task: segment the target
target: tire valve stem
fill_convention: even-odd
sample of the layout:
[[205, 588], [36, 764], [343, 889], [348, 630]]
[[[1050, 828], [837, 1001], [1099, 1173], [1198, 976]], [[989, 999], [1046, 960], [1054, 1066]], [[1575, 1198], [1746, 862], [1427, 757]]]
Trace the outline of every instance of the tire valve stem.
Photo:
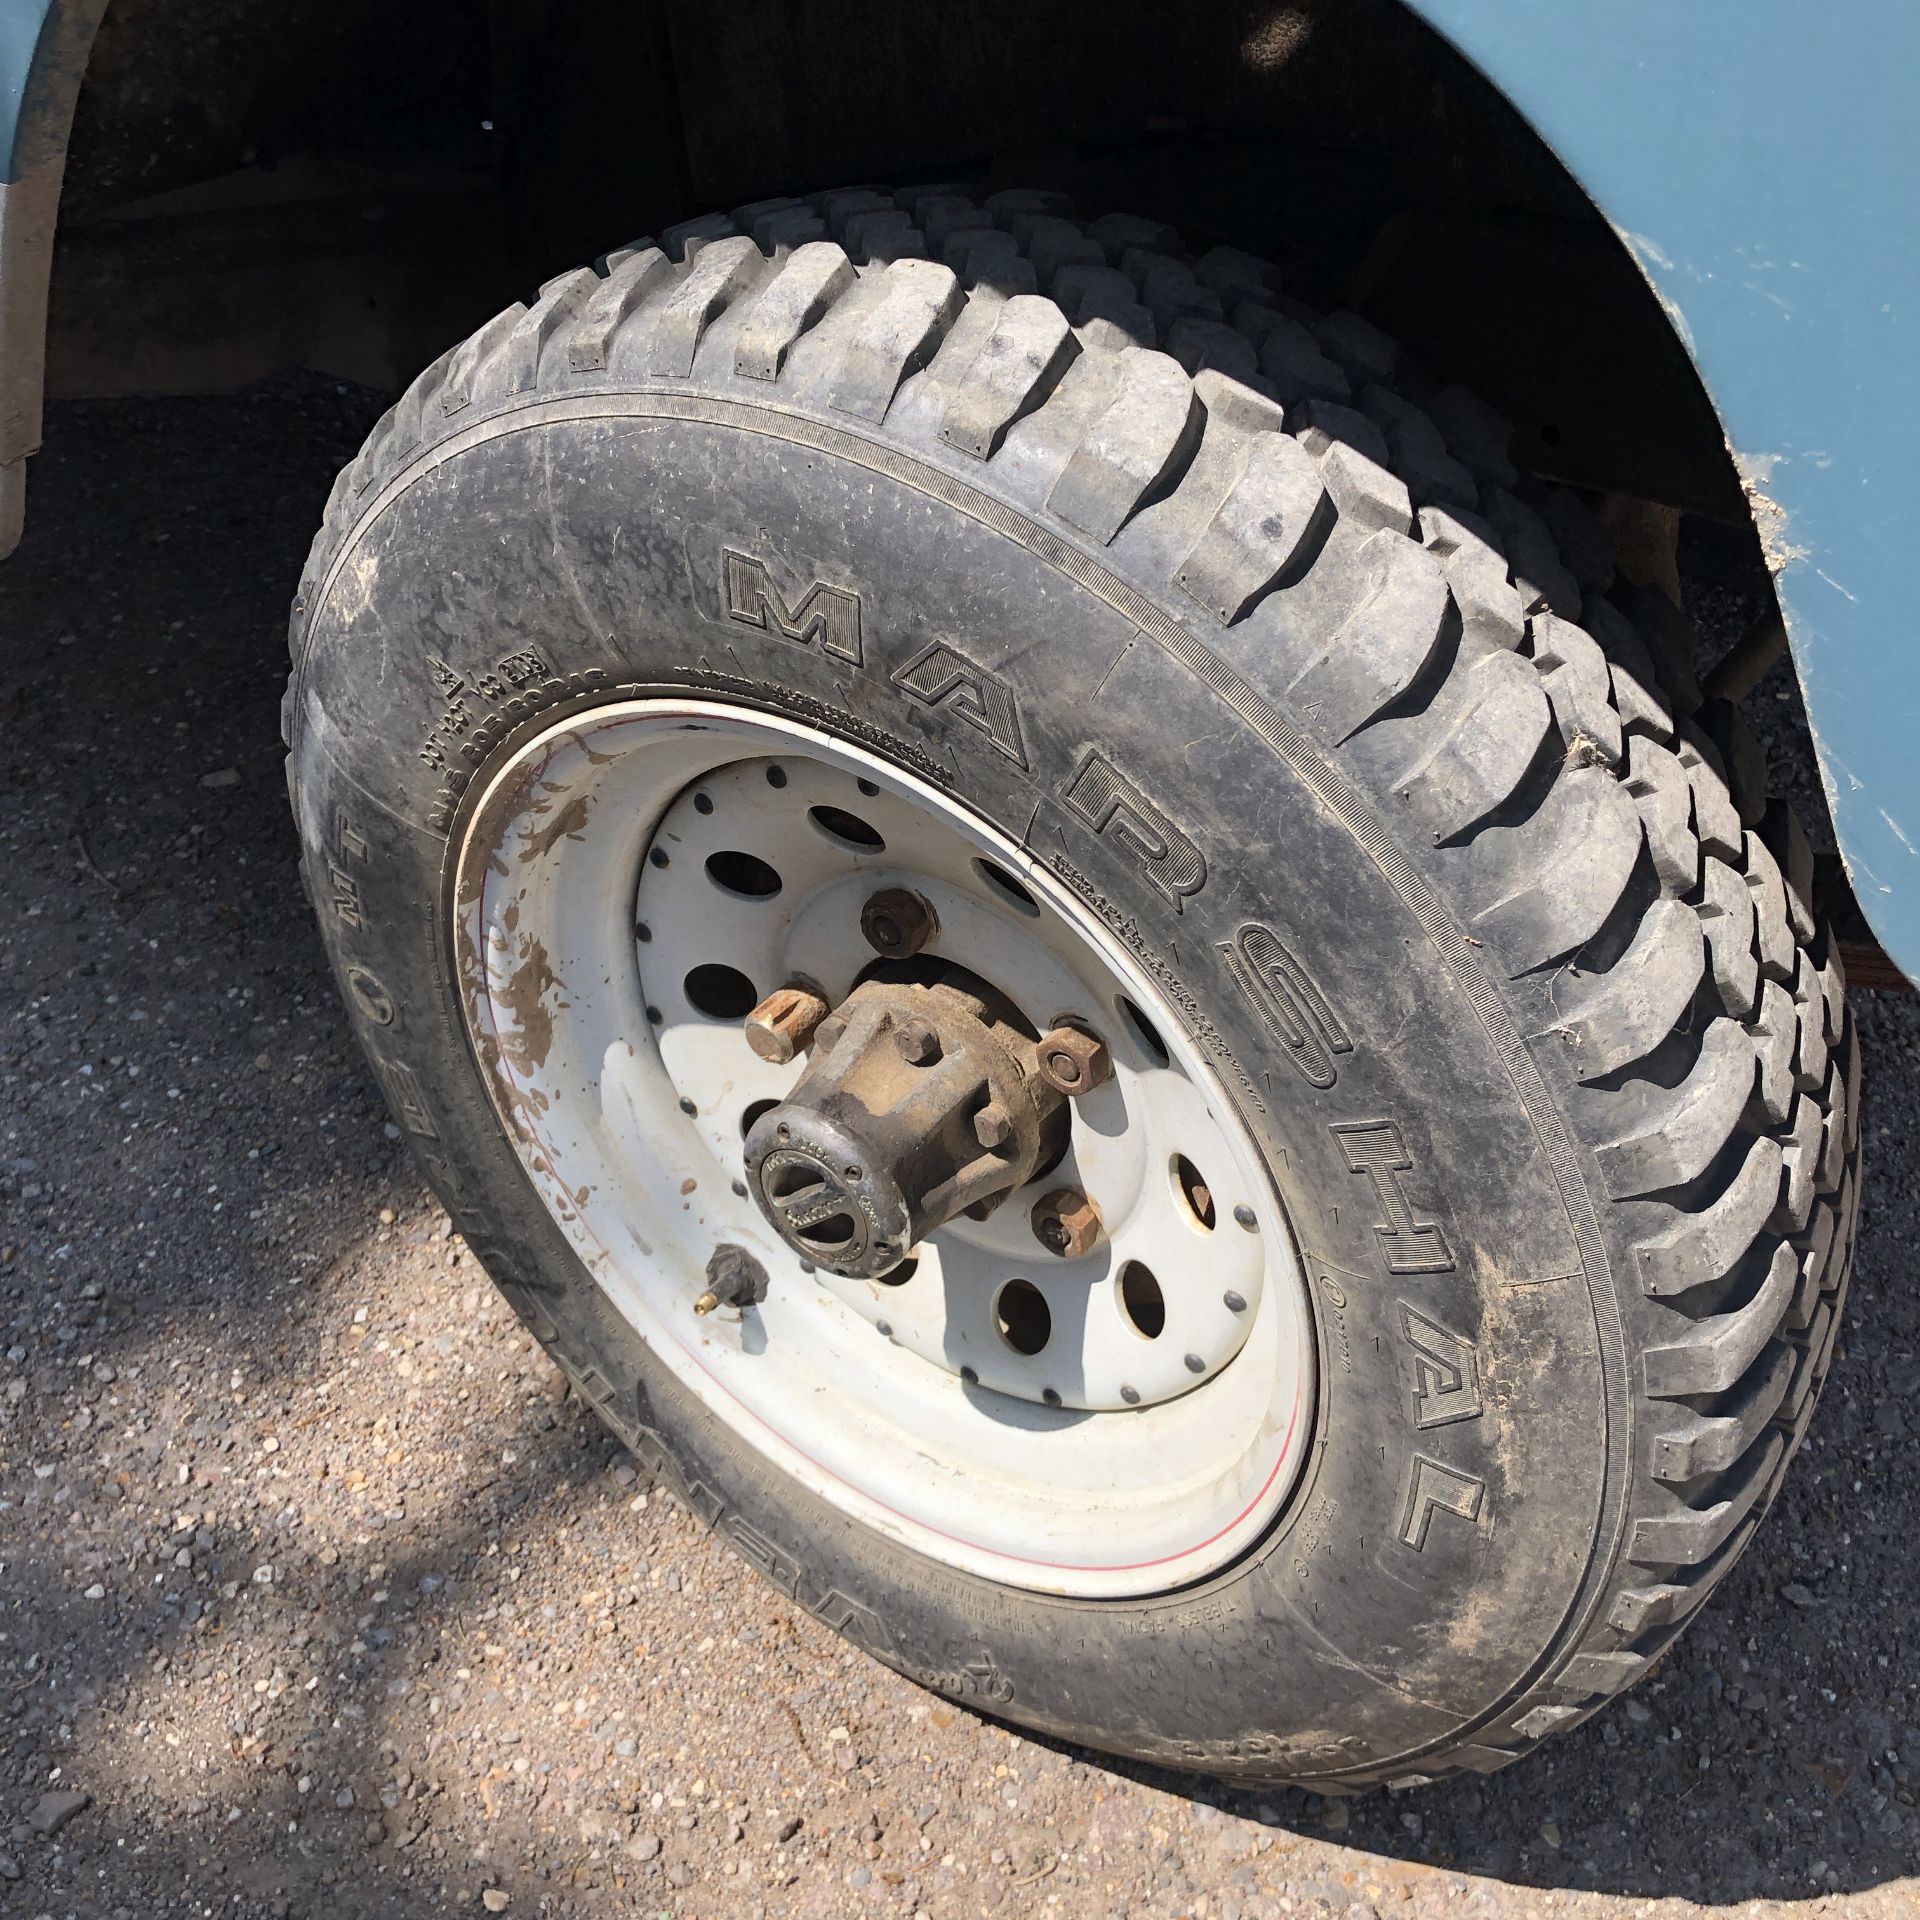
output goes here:
[[723, 1305], [742, 1310], [765, 1300], [768, 1290], [768, 1276], [762, 1264], [743, 1248], [733, 1243], [722, 1243], [713, 1251], [706, 1268], [707, 1287], [692, 1305], [695, 1315], [704, 1317]]

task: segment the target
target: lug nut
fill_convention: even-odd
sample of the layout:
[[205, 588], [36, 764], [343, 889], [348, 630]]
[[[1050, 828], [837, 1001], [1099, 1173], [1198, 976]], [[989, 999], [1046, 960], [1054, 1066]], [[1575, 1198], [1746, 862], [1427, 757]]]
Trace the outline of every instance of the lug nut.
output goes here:
[[1042, 1079], [1055, 1090], [1070, 1097], [1079, 1097], [1104, 1083], [1111, 1074], [1111, 1056], [1104, 1042], [1079, 1028], [1061, 1025], [1042, 1037], [1037, 1046], [1038, 1071]]
[[786, 1065], [808, 1046], [830, 1011], [825, 998], [806, 988], [791, 985], [776, 989], [745, 1017], [744, 1030], [748, 1045], [757, 1056], [774, 1065]]
[[904, 959], [920, 953], [938, 934], [938, 922], [934, 910], [925, 899], [907, 889], [883, 889], [870, 897], [861, 910], [861, 930], [868, 943], [879, 953], [889, 959]]
[[1049, 1191], [1035, 1204], [1030, 1217], [1035, 1236], [1049, 1251], [1062, 1258], [1077, 1258], [1091, 1251], [1100, 1237], [1102, 1222], [1095, 1203], [1081, 1190], [1068, 1187]]
[[922, 1020], [908, 1019], [898, 1024], [894, 1031], [895, 1045], [904, 1061], [914, 1066], [931, 1066], [941, 1058], [940, 1039], [931, 1026]]
[[1014, 1136], [1015, 1128], [1012, 1116], [998, 1102], [990, 1102], [975, 1115], [973, 1124], [976, 1139], [983, 1148], [996, 1150], [1006, 1145]]

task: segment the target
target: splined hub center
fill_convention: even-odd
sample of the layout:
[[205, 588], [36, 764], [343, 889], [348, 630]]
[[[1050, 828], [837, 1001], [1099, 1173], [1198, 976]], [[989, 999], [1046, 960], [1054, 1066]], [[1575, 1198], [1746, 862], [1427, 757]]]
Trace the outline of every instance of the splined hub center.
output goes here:
[[899, 1264], [918, 1241], [963, 1211], [982, 1216], [1063, 1152], [1067, 1127], [1066, 1099], [1040, 1072], [1035, 1035], [1003, 995], [959, 968], [924, 963], [882, 966], [817, 1027], [810, 1065], [787, 1099], [761, 1116], [747, 1135], [745, 1161], [750, 1190], [763, 1215], [788, 1245], [809, 1262], [852, 1277], [878, 1278]]

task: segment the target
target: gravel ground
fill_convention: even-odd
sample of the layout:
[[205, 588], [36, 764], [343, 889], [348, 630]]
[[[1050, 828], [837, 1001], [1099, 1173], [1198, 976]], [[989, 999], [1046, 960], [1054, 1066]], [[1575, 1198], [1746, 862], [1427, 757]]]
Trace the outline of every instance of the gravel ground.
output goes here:
[[[1920, 1901], [1920, 1639], [1908, 1629], [1919, 1502], [1906, 1429], [1920, 1420], [1920, 1323], [1899, 1250], [1915, 1241], [1916, 1184], [1902, 1144], [1920, 1107], [1920, 1002], [1858, 998], [1868, 1042], [1872, 1183], [1848, 1328], [1814, 1435], [1773, 1521], [1691, 1636], [1625, 1704], [1498, 1778], [1344, 1802], [1227, 1791], [1028, 1739], [940, 1702], [846, 1648], [736, 1562], [607, 1438], [500, 1306], [405, 1158], [338, 1010], [295, 873], [276, 733], [285, 601], [330, 477], [374, 417], [369, 397], [305, 380], [234, 398], [60, 408], [35, 468], [28, 543], [0, 573], [0, 1915], [501, 1913], [1341, 1916], [1781, 1912], [1911, 1915]], [[1767, 689], [1777, 744], [1791, 742], [1793, 713]]]

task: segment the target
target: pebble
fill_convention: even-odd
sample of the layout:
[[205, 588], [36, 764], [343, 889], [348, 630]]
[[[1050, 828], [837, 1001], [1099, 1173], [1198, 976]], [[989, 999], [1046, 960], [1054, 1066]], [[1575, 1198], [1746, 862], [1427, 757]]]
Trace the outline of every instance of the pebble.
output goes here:
[[662, 1843], [658, 1836], [650, 1833], [642, 1833], [634, 1838], [629, 1844], [627, 1850], [630, 1856], [640, 1861], [648, 1861], [656, 1858], [662, 1852]]
[[490, 1886], [481, 1893], [481, 1903], [487, 1912], [497, 1914], [506, 1911], [510, 1904], [510, 1895], [504, 1890]]
[[204, 789], [215, 790], [237, 787], [240, 783], [241, 776], [237, 768], [229, 766], [208, 772], [200, 777], [199, 785]]
[[54, 1836], [91, 1803], [90, 1795], [78, 1789], [56, 1789], [42, 1794], [28, 1818], [28, 1824], [34, 1833], [44, 1836]]

